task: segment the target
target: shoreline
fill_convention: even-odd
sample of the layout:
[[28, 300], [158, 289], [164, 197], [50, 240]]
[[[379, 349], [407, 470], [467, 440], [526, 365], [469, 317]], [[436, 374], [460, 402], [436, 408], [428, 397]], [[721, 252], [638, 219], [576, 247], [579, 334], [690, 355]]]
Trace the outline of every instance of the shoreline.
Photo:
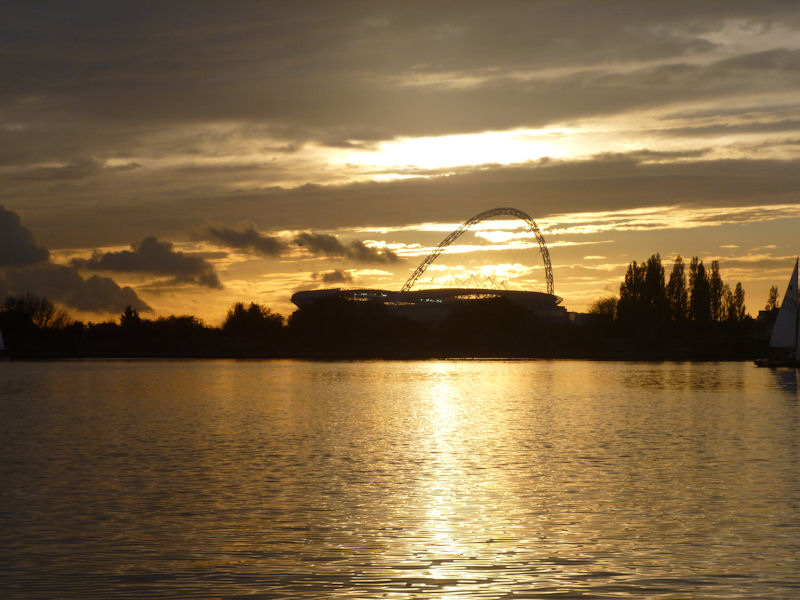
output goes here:
[[372, 361], [458, 360], [515, 361], [554, 360], [581, 360], [603, 362], [747, 362], [764, 357], [759, 353], [665, 353], [660, 352], [638, 353], [554, 353], [550, 354], [494, 353], [442, 353], [420, 352], [375, 353], [309, 352], [281, 353], [246, 352], [232, 353], [210, 353], [168, 352], [152, 353], [20, 352], [0, 356], [0, 361], [15, 362], [19, 361], [102, 360], [288, 360], [311, 361]]

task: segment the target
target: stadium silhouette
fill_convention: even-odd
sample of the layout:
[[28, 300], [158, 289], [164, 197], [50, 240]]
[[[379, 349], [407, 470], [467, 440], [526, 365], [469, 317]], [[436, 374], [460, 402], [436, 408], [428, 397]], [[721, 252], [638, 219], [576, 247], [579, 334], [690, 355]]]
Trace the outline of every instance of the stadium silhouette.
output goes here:
[[[550, 320], [562, 320], [567, 318], [567, 310], [561, 306], [562, 299], [555, 295], [551, 262], [548, 249], [540, 230], [532, 218], [526, 212], [510, 207], [499, 207], [482, 212], [469, 219], [440, 242], [436, 249], [422, 261], [399, 291], [363, 288], [337, 288], [301, 291], [296, 292], [290, 300], [301, 309], [323, 298], [334, 297], [353, 302], [376, 302], [384, 305], [394, 314], [416, 320], [433, 321], [443, 319], [456, 308], [467, 303], [477, 303], [493, 299], [504, 298], [527, 309], [537, 317]], [[547, 292], [476, 287], [445, 287], [416, 290], [412, 289], [421, 276], [443, 251], [473, 225], [498, 216], [510, 216], [522, 220], [536, 237], [545, 270]]]

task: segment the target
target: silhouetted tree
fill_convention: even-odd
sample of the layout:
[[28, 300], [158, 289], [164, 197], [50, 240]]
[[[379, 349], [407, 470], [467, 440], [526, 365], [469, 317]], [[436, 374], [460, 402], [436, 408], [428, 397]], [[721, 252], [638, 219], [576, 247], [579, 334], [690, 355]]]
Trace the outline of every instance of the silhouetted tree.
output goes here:
[[36, 333], [37, 329], [34, 324], [30, 313], [19, 305], [15, 297], [9, 297], [4, 302], [0, 311], [0, 329], [3, 333], [5, 343], [8, 348], [13, 348], [28, 341]]
[[644, 303], [646, 306], [646, 316], [648, 321], [652, 324], [662, 324], [669, 320], [669, 305], [666, 294], [664, 270], [659, 253], [650, 256], [647, 261], [645, 269]]
[[252, 302], [247, 306], [238, 301], [228, 312], [222, 328], [224, 334], [240, 344], [255, 347], [274, 344], [282, 335], [284, 320], [281, 315], [273, 312], [268, 308]]
[[733, 303], [731, 309], [735, 321], [742, 321], [746, 318], [745, 295], [743, 288], [740, 282], [737, 282], [733, 295]]
[[613, 296], [607, 296], [597, 300], [589, 307], [588, 312], [590, 314], [605, 316], [609, 321], [613, 321], [616, 315], [618, 299]]
[[723, 320], [723, 282], [719, 270], [719, 264], [717, 260], [713, 260], [711, 264], [711, 275], [709, 279], [709, 307], [711, 320], [715, 321], [719, 321]]
[[721, 296], [721, 308], [720, 321], [733, 321], [735, 312], [733, 309], [734, 299], [733, 294], [728, 284], [724, 284]]
[[710, 304], [710, 296], [709, 283], [703, 263], [696, 256], [691, 259], [690, 266], [690, 316], [692, 320], [698, 323], [706, 323], [711, 319]]
[[171, 315], [167, 317], [160, 317], [153, 322], [155, 326], [163, 331], [167, 331], [176, 334], [183, 334], [189, 332], [201, 330], [206, 327], [200, 318], [192, 315]]
[[29, 293], [22, 296], [8, 296], [4, 303], [3, 308], [6, 312], [17, 315], [23, 319], [29, 319], [33, 326], [39, 329], [53, 328], [60, 329], [69, 324], [69, 316], [64, 311], [59, 309], [47, 298], [35, 296]]
[[723, 298], [723, 310], [722, 319], [731, 322], [740, 322], [747, 318], [746, 309], [744, 302], [744, 291], [740, 283], [737, 284], [733, 293], [727, 284], [724, 285]]
[[689, 313], [690, 319], [692, 316], [692, 307], [691, 298], [694, 288], [697, 277], [698, 271], [699, 260], [697, 256], [695, 256], [690, 260], [689, 267], [688, 285], [689, 305]]
[[133, 309], [131, 305], [127, 305], [125, 310], [120, 316], [120, 325], [124, 328], [136, 327], [141, 324], [141, 318], [140, 318], [137, 310]]
[[638, 327], [643, 320], [646, 309], [645, 284], [646, 265], [632, 261], [628, 266], [624, 280], [620, 286], [620, 296], [617, 305], [617, 319], [625, 327]]
[[777, 286], [771, 286], [769, 292], [768, 299], [764, 310], [771, 311], [777, 310], [778, 306], [778, 290]]
[[686, 285], [685, 268], [682, 258], [679, 254], [675, 259], [673, 267], [666, 290], [666, 293], [669, 305], [671, 318], [675, 321], [682, 321], [686, 319], [688, 315], [688, 295]]
[[590, 325], [594, 326], [595, 331], [599, 334], [607, 334], [612, 333], [617, 313], [617, 298], [613, 296], [607, 296], [597, 300], [589, 307], [588, 312], [591, 317]]
[[12, 351], [28, 350], [42, 348], [42, 340], [47, 337], [56, 336], [61, 336], [61, 332], [70, 324], [70, 316], [47, 299], [30, 294], [20, 296], [9, 295], [0, 306], [0, 330], [3, 334], [5, 345]]

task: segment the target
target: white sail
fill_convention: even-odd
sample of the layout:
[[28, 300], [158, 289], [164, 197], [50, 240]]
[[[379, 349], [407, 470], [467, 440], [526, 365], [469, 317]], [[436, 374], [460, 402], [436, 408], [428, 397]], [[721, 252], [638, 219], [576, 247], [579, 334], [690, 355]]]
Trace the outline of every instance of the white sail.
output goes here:
[[785, 348], [793, 350], [796, 348], [797, 339], [798, 285], [798, 260], [797, 260], [782, 303], [775, 322], [769, 344], [770, 348]]

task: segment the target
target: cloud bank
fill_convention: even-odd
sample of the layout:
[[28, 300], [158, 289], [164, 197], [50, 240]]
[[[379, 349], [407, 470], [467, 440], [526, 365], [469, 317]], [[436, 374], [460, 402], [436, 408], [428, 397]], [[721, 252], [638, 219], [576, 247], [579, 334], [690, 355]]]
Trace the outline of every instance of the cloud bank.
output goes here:
[[205, 234], [207, 238], [229, 248], [245, 250], [263, 256], [279, 256], [289, 250], [289, 245], [279, 237], [267, 236], [257, 231], [252, 223], [248, 223], [240, 230], [221, 225], [206, 227]]
[[[66, 112], [80, 121], [99, 119], [132, 127], [155, 120], [161, 123], [234, 120], [258, 123], [286, 141], [301, 144], [311, 139], [335, 147], [405, 135], [427, 135], [539, 125], [553, 120], [619, 112], [636, 106], [745, 93], [749, 87], [774, 91], [797, 89], [796, 55], [791, 36], [798, 24], [796, 5], [791, 1], [672, 3], [620, 1], [610, 5], [587, 0], [571, 2], [490, 2], [427, 3], [407, 2], [349, 3], [345, 11], [337, 3], [316, 2], [223, 6], [205, 2], [193, 3], [191, 14], [174, 6], [145, 7], [134, 4], [111, 8], [104, 2], [86, 2], [79, 14], [67, 6], [50, 6], [46, 15], [21, 2], [5, 13], [4, 44], [15, 60], [4, 63], [0, 76], [15, 83], [0, 96], [19, 116], [42, 107], [20, 101], [27, 97], [44, 104], [53, 127]], [[791, 47], [762, 49], [749, 39], [776, 45], [769, 32]], [[110, 141], [120, 132], [113, 127], [91, 135]], [[54, 150], [84, 143], [59, 139]], [[728, 55], [725, 42], [738, 41], [736, 54]], [[48, 31], [32, 45], [29, 31]]]
[[119, 312], [129, 305], [140, 311], [151, 311], [151, 307], [140, 298], [132, 288], [120, 286], [110, 278], [95, 276], [84, 279], [74, 267], [52, 263], [49, 259], [49, 251], [45, 247], [38, 245], [30, 231], [23, 226], [18, 215], [0, 206], [0, 297], [29, 293], [44, 297], [69, 307], [84, 311], [106, 313]]
[[139, 297], [133, 289], [127, 286], [121, 287], [110, 278], [95, 275], [85, 279], [72, 267], [48, 262], [24, 268], [17, 268], [0, 271], [0, 297], [29, 293], [44, 297], [72, 308], [83, 311], [103, 313], [119, 313], [128, 305], [139, 311], [152, 311], [151, 307]]
[[173, 277], [170, 283], [189, 283], [219, 289], [222, 285], [212, 264], [203, 258], [175, 250], [173, 243], [159, 240], [154, 236], [149, 236], [137, 243], [131, 244], [131, 249], [115, 252], [95, 252], [90, 259], [74, 259], [70, 262], [74, 267], [85, 270], [166, 275]]
[[38, 245], [30, 231], [22, 225], [20, 218], [17, 214], [0, 205], [0, 267], [32, 265], [49, 260], [49, 251], [45, 247]]
[[346, 258], [357, 262], [386, 264], [400, 262], [400, 257], [389, 249], [382, 249], [369, 247], [359, 240], [343, 243], [335, 236], [326, 234], [317, 234], [309, 232], [303, 232], [294, 237], [294, 243], [315, 256], [324, 256], [334, 258]]
[[[457, 223], [492, 206], [516, 206], [554, 228], [554, 262], [575, 260], [564, 236], [615, 230], [615, 250], [603, 248], [611, 263], [647, 253], [637, 244], [661, 244], [664, 250], [694, 236], [697, 252], [749, 236], [779, 243], [788, 254], [799, 217], [761, 208], [797, 205], [800, 182], [800, 16], [795, 0], [668, 2], [569, 0], [562, 1], [354, 2], [252, 3], [229, 6], [198, 0], [190, 11], [176, 4], [112, 3], [88, 0], [78, 10], [66, 4], [13, 3], [4, 10], [0, 28], [6, 60], [0, 61], [0, 136], [0, 203], [25, 215], [25, 223], [52, 252], [107, 247], [121, 248], [154, 235], [153, 249], [207, 223], [253, 222], [237, 229], [215, 225], [203, 238], [254, 257], [279, 258], [286, 271], [299, 272], [306, 257], [392, 265], [392, 253], [352, 239], [369, 227], [394, 229], [383, 241], [395, 249], [436, 244], [421, 231], [398, 229], [419, 222]], [[153, 258], [133, 247], [123, 256], [94, 256], [80, 268], [115, 267], [110, 273], [150, 273], [186, 283], [184, 295], [216, 289], [216, 272], [187, 264], [164, 266], [174, 247]], [[230, 291], [265, 276], [257, 260], [243, 261], [231, 251], [226, 268]], [[41, 245], [28, 240], [26, 252], [5, 253], [8, 268], [48, 264]], [[605, 220], [598, 212], [651, 211]], [[299, 232], [270, 237], [259, 232]]]
[[298, 233], [289, 240], [280, 237], [266, 235], [257, 231], [253, 224], [247, 224], [241, 229], [235, 229], [225, 226], [209, 226], [199, 236], [229, 248], [244, 250], [259, 256], [274, 257], [287, 255], [297, 248], [304, 250], [308, 255], [335, 258], [343, 258], [362, 263], [389, 264], [400, 262], [400, 257], [390, 249], [370, 247], [360, 240], [353, 240], [346, 243], [341, 241], [334, 235], [305, 232]]
[[348, 271], [337, 269], [329, 272], [314, 272], [312, 275], [312, 280], [321, 282], [324, 284], [349, 284], [353, 283], [353, 275]]

